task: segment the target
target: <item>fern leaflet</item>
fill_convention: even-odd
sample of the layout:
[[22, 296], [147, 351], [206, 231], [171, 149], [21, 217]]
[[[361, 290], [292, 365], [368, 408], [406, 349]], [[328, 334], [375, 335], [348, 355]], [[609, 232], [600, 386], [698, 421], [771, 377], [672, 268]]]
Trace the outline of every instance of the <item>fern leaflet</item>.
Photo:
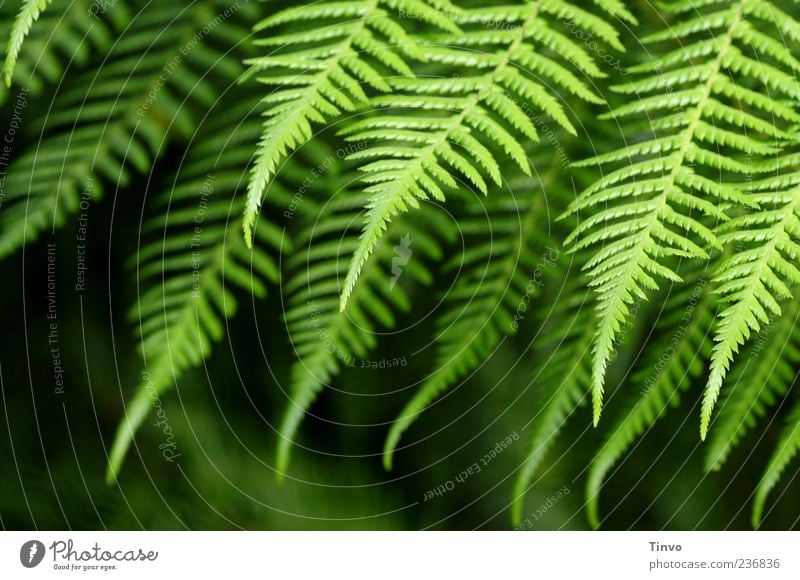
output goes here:
[[[214, 14], [214, 6], [223, 0], [208, 0], [194, 4], [190, 10], [174, 4], [149, 4], [115, 43], [98, 71], [85, 73], [64, 84], [55, 99], [56, 112], [47, 117], [41, 129], [46, 138], [13, 161], [8, 171], [7, 188], [9, 194], [0, 214], [0, 257], [7, 255], [41, 234], [63, 224], [67, 216], [76, 210], [82, 194], [95, 201], [102, 195], [106, 182], [118, 188], [128, 184], [134, 170], [145, 174], [173, 134], [190, 136], [196, 126], [192, 108], [193, 103], [208, 109], [217, 99], [212, 82], [229, 82], [241, 73], [236, 54], [226, 54], [231, 47], [216, 48], [214, 42], [225, 38], [225, 30], [237, 26], [232, 22], [224, 22], [215, 27], [203, 45], [187, 51], [186, 47]], [[172, 26], [152, 38], [153, 25], [171, 21]], [[213, 73], [205, 73], [209, 59], [217, 64]]]
[[796, 325], [798, 314], [798, 301], [794, 299], [785, 303], [783, 317], [772, 316], [769, 324], [763, 327], [758, 338], [758, 344], [753, 344], [750, 350], [735, 363], [733, 377], [729, 380], [732, 384], [727, 390], [724, 399], [720, 406], [720, 412], [709, 435], [706, 453], [706, 470], [719, 470], [743, 435], [756, 424], [758, 419], [785, 394], [794, 379], [797, 366], [800, 361], [800, 329]]
[[[391, 328], [395, 325], [394, 309], [407, 310], [411, 304], [407, 291], [400, 285], [393, 286], [388, 272], [394, 252], [393, 245], [403, 245], [403, 238], [410, 240], [416, 250], [435, 259], [441, 257], [441, 242], [429, 232], [436, 232], [437, 236], [452, 235], [452, 225], [438, 212], [428, 212], [421, 223], [416, 224], [408, 220], [397, 223], [371, 260], [365, 272], [364, 284], [360, 284], [348, 313], [339, 312], [338, 305], [340, 278], [344, 266], [341, 253], [351, 251], [358, 239], [353, 227], [358, 218], [358, 211], [364, 201], [364, 195], [346, 192], [326, 206], [318, 228], [308, 227], [308, 234], [297, 239], [298, 246], [307, 243], [307, 249], [298, 252], [287, 262], [287, 266], [299, 269], [284, 287], [285, 292], [293, 293], [285, 317], [294, 349], [298, 358], [291, 371], [289, 400], [280, 425], [276, 464], [279, 477], [286, 473], [299, 424], [318, 395], [346, 365], [357, 359], [364, 359], [375, 345], [374, 329], [379, 326]], [[404, 265], [404, 275], [419, 283], [431, 283], [433, 276], [420, 260], [415, 259]]]

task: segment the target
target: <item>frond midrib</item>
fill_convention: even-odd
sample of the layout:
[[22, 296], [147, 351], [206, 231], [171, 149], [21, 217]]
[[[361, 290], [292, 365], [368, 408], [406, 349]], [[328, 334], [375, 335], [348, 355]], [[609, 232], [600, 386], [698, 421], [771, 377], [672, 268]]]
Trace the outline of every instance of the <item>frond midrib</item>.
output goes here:
[[[319, 96], [322, 85], [330, 80], [330, 76], [341, 67], [341, 61], [346, 58], [359, 57], [358, 53], [352, 50], [352, 46], [354, 39], [364, 32], [367, 22], [371, 16], [379, 7], [382, 0], [368, 0], [369, 10], [360, 16], [358, 25], [347, 35], [338, 44], [342, 50], [321, 61], [325, 65], [317, 74], [313, 75], [314, 81], [303, 88], [302, 105], [295, 108], [290, 115], [281, 121], [277, 127], [270, 127], [270, 139], [274, 139], [275, 134], [281, 135], [282, 131], [291, 133], [296, 126], [296, 119], [306, 119], [308, 109], [316, 110], [311, 103]], [[248, 187], [247, 196], [242, 227], [245, 241], [248, 248], [252, 248], [253, 236], [253, 230], [268, 184], [273, 172], [270, 168], [273, 164], [271, 151], [266, 151], [257, 158], [252, 170], [254, 175]]]
[[733, 327], [729, 324], [732, 319], [742, 319], [741, 313], [749, 313], [751, 303], [758, 300], [755, 294], [755, 289], [766, 274], [772, 271], [770, 264], [772, 256], [777, 250], [776, 245], [787, 238], [786, 228], [787, 222], [794, 216], [800, 202], [800, 188], [794, 188], [794, 198], [781, 209], [782, 218], [771, 225], [768, 231], [775, 232], [769, 238], [768, 242], [761, 248], [761, 255], [755, 264], [751, 262], [750, 272], [744, 279], [750, 282], [745, 286], [749, 290], [745, 296], [739, 299], [733, 307], [727, 310], [724, 329], [715, 336], [715, 343], [710, 366], [710, 372], [702, 403], [700, 435], [702, 440], [706, 439], [711, 420], [711, 416], [721, 389], [723, 381], [727, 373], [728, 354], [739, 348], [739, 327]]
[[593, 422], [597, 427], [601, 413], [606, 369], [616, 333], [614, 326], [620, 309], [625, 301], [625, 297], [635, 285], [634, 274], [643, 260], [647, 257], [646, 252], [649, 243], [652, 239], [651, 232], [654, 226], [660, 222], [661, 213], [667, 205], [668, 198], [679, 172], [683, 169], [685, 158], [694, 141], [694, 133], [710, 100], [713, 87], [723, 67], [725, 57], [732, 44], [737, 26], [742, 20], [742, 8], [748, 0], [742, 0], [720, 46], [718, 54], [710, 68], [710, 73], [703, 87], [701, 98], [694, 106], [689, 124], [682, 131], [683, 136], [681, 145], [674, 157], [672, 168], [668, 176], [666, 184], [658, 195], [658, 209], [652, 212], [648, 218], [645, 227], [637, 234], [638, 240], [635, 245], [635, 258], [627, 261], [620, 280], [609, 297], [601, 299], [602, 315], [595, 344], [593, 371]]
[[[402, 175], [394, 181], [390, 190], [381, 193], [381, 198], [372, 203], [389, 204], [385, 207], [393, 206], [396, 199], [403, 198], [427, 163], [436, 163], [435, 151], [445, 143], [449, 143], [453, 132], [463, 127], [465, 118], [473, 112], [480, 102], [483, 91], [492, 89], [497, 83], [497, 79], [511, 63], [511, 57], [525, 40], [525, 31], [538, 17], [541, 0], [530, 4], [530, 14], [516, 32], [516, 37], [498, 57], [500, 61], [490, 74], [484, 75], [471, 94], [459, 114], [454, 117], [445, 128], [437, 130], [436, 139], [425, 146], [417, 157], [403, 169]], [[344, 311], [360, 276], [361, 270], [373, 249], [374, 241], [385, 227], [385, 221], [388, 210], [375, 212], [384, 205], [370, 205], [367, 222], [347, 273], [340, 300], [340, 310]]]

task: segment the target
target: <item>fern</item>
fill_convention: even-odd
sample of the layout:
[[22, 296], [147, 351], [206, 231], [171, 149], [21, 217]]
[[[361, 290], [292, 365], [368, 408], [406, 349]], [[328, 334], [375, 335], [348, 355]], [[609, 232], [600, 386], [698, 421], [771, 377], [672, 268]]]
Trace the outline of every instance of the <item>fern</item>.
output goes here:
[[[22, 86], [34, 96], [41, 94], [46, 83], [58, 83], [65, 75], [66, 70], [86, 66], [91, 59], [92, 52], [104, 54], [112, 44], [113, 28], [109, 18], [119, 19], [119, 15], [126, 12], [124, 2], [116, 5], [113, 14], [99, 18], [92, 17], [87, 0], [52, 0], [50, 9], [40, 14], [38, 22], [32, 28], [20, 47], [13, 65], [12, 83]], [[0, 5], [0, 38], [11, 38], [11, 32], [16, 20], [10, 4], [6, 3]], [[0, 85], [0, 103], [7, 95], [6, 82]]]
[[[291, 450], [300, 422], [322, 389], [328, 385], [344, 366], [366, 358], [377, 342], [373, 331], [378, 327], [391, 328], [397, 323], [393, 309], [407, 310], [411, 303], [406, 290], [400, 285], [392, 286], [389, 271], [395, 248], [410, 239], [417, 254], [437, 259], [442, 255], [440, 236], [453, 236], [452, 225], [441, 215], [432, 212], [424, 217], [422, 223], [398, 222], [370, 262], [350, 308], [346, 314], [338, 310], [339, 280], [343, 270], [342, 252], [349, 252], [357, 242], [357, 235], [352, 229], [358, 218], [358, 211], [364, 200], [363, 195], [344, 192], [326, 206], [319, 220], [320, 227], [308, 227], [307, 235], [298, 237], [297, 246], [307, 245], [287, 262], [287, 266], [298, 269], [284, 287], [292, 296], [285, 316], [294, 350], [298, 359], [291, 369], [289, 400], [280, 425], [276, 467], [279, 478], [287, 471]], [[434, 277], [420, 259], [415, 258], [404, 265], [403, 275], [419, 283], [430, 284]]]
[[584, 290], [586, 282], [581, 275], [567, 280], [565, 294], [569, 299], [558, 302], [552, 306], [552, 321], [545, 334], [537, 339], [539, 365], [531, 383], [539, 388], [539, 398], [541, 402], [526, 428], [531, 430], [526, 456], [515, 477], [512, 495], [511, 518], [513, 525], [518, 526], [522, 520], [524, 504], [524, 496], [539, 473], [547, 453], [572, 415], [588, 396], [590, 383], [590, 358], [592, 310], [588, 307], [589, 298]]
[[501, 192], [495, 192], [495, 199], [479, 205], [472, 200], [466, 200], [466, 216], [458, 222], [463, 235], [468, 236], [466, 253], [452, 257], [445, 269], [458, 272], [458, 278], [442, 297], [443, 313], [437, 322], [438, 330], [434, 339], [437, 345], [435, 368], [426, 378], [412, 399], [407, 403], [393, 423], [384, 446], [384, 467], [391, 470], [393, 454], [402, 434], [433, 401], [458, 381], [470, 374], [506, 339], [514, 335], [523, 316], [521, 312], [528, 309], [532, 301], [537, 300], [546, 275], [558, 266], [558, 240], [545, 234], [545, 194], [563, 170], [559, 164], [554, 164], [555, 169], [548, 172], [540, 184], [529, 178], [516, 180], [508, 185], [515, 191], [540, 189], [532, 200], [503, 200]]
[[197, 145], [189, 150], [182, 168], [155, 202], [151, 211], [156, 215], [143, 226], [151, 239], [138, 250], [135, 261], [140, 292], [130, 316], [138, 325], [144, 367], [141, 381], [120, 425], [109, 458], [107, 480], [115, 480], [135, 432], [152, 409], [153, 401], [178, 382], [186, 371], [201, 364], [210, 354], [213, 343], [222, 339], [225, 330], [222, 321], [235, 315], [237, 301], [232, 289], [239, 288], [259, 298], [266, 297], [266, 282], [276, 283], [279, 277], [277, 264], [266, 248], [272, 248], [273, 252], [290, 250], [290, 240], [275, 226], [263, 221], [255, 233], [264, 246], [249, 251], [238, 232], [244, 200], [235, 195], [243, 186], [251, 156], [249, 142], [260, 133], [260, 121], [249, 116], [254, 106], [246, 101], [231, 110], [215, 110], [212, 122], [204, 128]]
[[707, 470], [719, 470], [727, 459], [729, 454], [748, 430], [756, 425], [759, 418], [784, 395], [793, 382], [800, 359], [800, 329], [796, 325], [800, 303], [795, 299], [785, 302], [783, 316], [771, 318], [770, 323], [763, 327], [758, 337], [759, 344], [755, 344], [742, 356], [737, 359], [727, 392], [720, 406], [720, 412], [709, 435], [705, 461]]
[[[284, 34], [274, 35], [255, 41], [260, 46], [268, 47], [271, 51], [268, 56], [249, 59], [250, 76], [258, 75], [258, 82], [278, 87], [264, 98], [267, 118], [250, 180], [244, 222], [244, 237], [250, 243], [251, 232], [268, 183], [275, 174], [282, 159], [313, 136], [312, 125], [330, 123], [344, 111], [351, 112], [369, 100], [362, 84], [377, 91], [391, 90], [385, 79], [386, 74], [414, 75], [406, 61], [409, 56], [424, 59], [404, 28], [396, 22], [395, 13], [399, 10], [412, 15], [419, 21], [455, 32], [459, 29], [438, 7], [446, 3], [441, 0], [372, 0], [344, 1], [338, 0], [288, 8], [260, 22], [256, 27], [257, 32], [271, 31], [279, 27], [289, 30]], [[291, 25], [309, 22], [318, 26], [310, 30], [294, 30]]]
[[[782, 312], [778, 300], [793, 298], [789, 286], [799, 285], [798, 254], [800, 250], [800, 220], [797, 213], [800, 208], [800, 186], [796, 185], [787, 188], [784, 184], [788, 176], [779, 175], [753, 185], [754, 193], [751, 200], [759, 205], [759, 211], [742, 215], [725, 224], [721, 230], [720, 241], [736, 246], [736, 253], [719, 268], [716, 278], [719, 285], [717, 291], [726, 305], [720, 313], [715, 332], [715, 345], [710, 367], [710, 372], [702, 406], [701, 437], [705, 439], [715, 404], [731, 361], [752, 332], [758, 333], [764, 324], [770, 324], [770, 316], [781, 316]], [[789, 174], [789, 183], [797, 182], [798, 176]]]
[[[776, 154], [793, 135], [777, 127], [800, 120], [792, 106], [764, 95], [762, 91], [774, 91], [796, 101], [800, 89], [791, 74], [800, 65], [788, 50], [760, 31], [771, 23], [776, 33], [783, 31], [794, 33], [797, 23], [789, 17], [778, 19], [769, 2], [746, 0], [721, 7], [703, 6], [700, 16], [687, 17], [688, 7], [680, 2], [672, 8], [683, 20], [664, 31], [645, 38], [644, 43], [657, 43], [674, 38], [686, 45], [631, 70], [643, 76], [616, 89], [623, 94], [639, 97], [607, 113], [606, 118], [655, 117], [646, 136], [620, 149], [588, 159], [582, 165], [626, 164], [606, 174], [581, 194], [569, 213], [592, 210], [593, 214], [577, 227], [568, 241], [578, 250], [601, 246], [586, 266], [598, 299], [598, 320], [594, 348], [593, 379], [594, 423], [600, 419], [605, 373], [621, 325], [630, 317], [630, 304], [658, 288], [659, 280], [681, 283], [672, 263], [678, 258], [708, 258], [708, 248], [722, 248], [713, 226], [728, 219], [729, 212], [742, 207], [753, 207], [756, 202], [743, 195], [741, 186], [747, 176], [763, 168], [753, 160]], [[735, 322], [720, 340], [724, 342], [716, 353], [703, 412], [703, 437], [723, 374], [722, 369], [739, 331]]]
[[[47, 117], [40, 131], [48, 136], [15, 160], [9, 168], [6, 188], [9, 193], [0, 216], [0, 256], [8, 255], [24, 244], [64, 223], [67, 216], [75, 211], [83, 195], [92, 200], [100, 199], [106, 183], [118, 188], [129, 183], [133, 171], [147, 173], [174, 133], [189, 136], [196, 125], [190, 105], [195, 102], [207, 108], [217, 99], [211, 82], [229, 82], [242, 72], [235, 55], [224, 55], [228, 48], [214, 50], [213, 41], [223, 37], [226, 27], [235, 27], [230, 21], [215, 25], [204, 45], [188, 49], [205, 26], [216, 18], [216, 6], [223, 4], [222, 0], [195, 3], [190, 10], [173, 4], [148, 5], [111, 49], [99, 71], [81, 74], [64, 86], [55, 99], [55, 112]], [[171, 22], [172, 26], [153, 37], [151, 31], [156, 23]], [[214, 75], [204, 73], [209, 62], [216, 62]]]
[[800, 448], [800, 405], [796, 401], [768, 465], [756, 490], [755, 497], [753, 502], [752, 523], [754, 528], [760, 527], [765, 504], [769, 493], [776, 485], [782, 473], [787, 467]]
[[12, 27], [6, 51], [6, 58], [3, 67], [3, 75], [6, 85], [10, 88], [16, 64], [23, 41], [25, 37], [29, 32], [32, 26], [42, 13], [50, 4], [53, 0], [23, 0], [22, 5]]
[[[369, 197], [364, 229], [344, 283], [340, 307], [344, 310], [363, 266], [390, 220], [427, 199], [445, 201], [445, 190], [458, 188], [460, 179], [466, 186], [487, 194], [487, 179], [500, 186], [501, 174], [497, 152], [501, 151], [526, 173], [530, 171], [520, 140], [539, 140], [534, 118], [544, 114], [572, 135], [577, 134], [553, 89], [566, 91], [588, 102], [601, 103], [601, 99], [572, 72], [573, 67], [590, 78], [604, 77], [584, 47], [555, 30], [564, 21], [578, 22], [618, 49], [623, 49], [614, 28], [602, 19], [562, 0], [540, 0], [520, 5], [465, 10], [458, 20], [466, 26], [493, 19], [510, 25], [510, 30], [469, 30], [461, 34], [437, 36], [427, 40], [424, 49], [429, 61], [449, 66], [468, 67], [479, 74], [451, 77], [440, 75], [392, 80], [394, 94], [374, 98], [371, 103], [388, 111], [345, 128], [348, 141], [374, 144], [350, 157], [369, 162], [361, 168]], [[537, 45], [549, 48], [559, 58], [537, 51]], [[615, 8], [627, 15], [622, 7]]]
[[[327, 390], [346, 386], [350, 367], [387, 354], [383, 330], [399, 336], [401, 321], [437, 296], [436, 312], [401, 337], [412, 353], [418, 336], [430, 346], [430, 368], [409, 357], [422, 380], [404, 407], [378, 410], [393, 418], [384, 446], [383, 463], [388, 470], [405, 434], [428, 407], [451, 404], [461, 383], [488, 378], [480, 370], [489, 360], [525, 350], [535, 405], [515, 409], [529, 442], [509, 482], [512, 521], [521, 522], [527, 490], [576, 462], [549, 458], [558, 440], [584, 431], [566, 427], [591, 397], [592, 423], [611, 413], [584, 469], [588, 522], [601, 524], [600, 495], [669, 408], [688, 398], [700, 402], [705, 469], [751, 470], [753, 461], [732, 465], [747, 441], [770, 448], [752, 504], [753, 526], [760, 526], [768, 501], [800, 449], [800, 405], [795, 392], [800, 355], [800, 212], [800, 101], [797, 5], [766, 0], [679, 0], [649, 11], [631, 3], [649, 36], [620, 35], [618, 23], [639, 24], [623, 1], [511, 0], [493, 5], [445, 0], [371, 0], [268, 3], [119, 1], [101, 15], [88, 0], [12, 0], [0, 3], [0, 34], [6, 46], [0, 95], [14, 145], [0, 150], [0, 259], [37, 238], [49, 236], [79, 208], [114, 193], [142, 212], [113, 212], [118, 240], [141, 239], [129, 253], [129, 286], [137, 291], [129, 314], [141, 354], [107, 463], [106, 480], [115, 483], [130, 447], [158, 397], [191, 395], [199, 366], [211, 371], [219, 341], [235, 338], [241, 301], [269, 298], [265, 315], [282, 311], [289, 341], [275, 341], [279, 320], [267, 319], [271, 358], [287, 362], [288, 389], [263, 394], [279, 400], [275, 469], [279, 482], [289, 473], [291, 452], [305, 441], [299, 427]], [[613, 88], [605, 47], [619, 52], [643, 39], [626, 82]], [[357, 397], [345, 412], [360, 424], [375, 412], [375, 397]], [[333, 466], [310, 455], [298, 473], [314, 474]], [[188, 410], [205, 433], [212, 416], [200, 407]], [[701, 491], [728, 483], [725, 474], [709, 474]], [[62, 324], [65, 361], [74, 333], [73, 325]], [[239, 477], [242, 458], [232, 454], [228, 466]], [[225, 455], [221, 440], [212, 442], [218, 456]], [[583, 159], [564, 175], [568, 159]], [[608, 113], [595, 115], [608, 96]], [[114, 243], [110, 263], [121, 262]]]
[[708, 348], [706, 340], [713, 320], [713, 304], [706, 280], [699, 278], [694, 284], [680, 290], [670, 297], [664, 308], [665, 316], [660, 320], [659, 329], [663, 338], [654, 344], [649, 345], [645, 362], [630, 382], [643, 390], [630, 393], [631, 404], [621, 414], [606, 437], [604, 443], [591, 462], [586, 482], [586, 506], [588, 519], [593, 526], [599, 526], [599, 497], [604, 479], [620, 458], [642, 434], [648, 430], [669, 408], [679, 405], [681, 393], [690, 386], [692, 378], [697, 378], [703, 370]]

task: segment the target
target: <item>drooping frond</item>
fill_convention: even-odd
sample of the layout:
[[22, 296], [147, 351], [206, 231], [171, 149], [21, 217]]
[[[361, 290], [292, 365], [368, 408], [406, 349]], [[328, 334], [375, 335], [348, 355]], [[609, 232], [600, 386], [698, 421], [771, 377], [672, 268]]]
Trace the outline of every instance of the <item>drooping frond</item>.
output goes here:
[[[608, 167], [608, 171], [577, 198], [570, 211], [586, 216], [570, 238], [576, 249], [596, 247], [595, 256], [585, 265], [598, 298], [598, 319], [594, 350], [593, 391], [595, 424], [601, 413], [605, 372], [621, 327], [629, 317], [631, 303], [657, 289], [662, 281], [681, 282], [672, 263], [679, 258], [707, 258], [707, 249], [721, 246], [712, 228], [728, 219], [726, 209], [753, 206], [740, 190], [750, 173], [762, 169], [757, 160], [776, 154], [793, 135], [783, 128], [800, 120], [794, 108], [782, 99], [798, 101], [800, 86], [792, 75], [800, 66], [789, 50], [770, 39], [768, 35], [795, 34], [799, 24], [787, 16], [776, 21], [767, 0], [745, 0], [718, 6], [715, 2], [684, 13], [678, 4], [679, 22], [643, 41], [650, 44], [678, 38], [682, 46], [632, 69], [640, 78], [615, 89], [632, 99], [605, 116], [636, 127], [636, 118], [647, 121], [645, 134], [631, 134], [631, 142], [619, 150], [592, 157], [581, 164]], [[717, 378], [724, 355], [718, 355], [714, 373]], [[709, 394], [705, 415], [709, 413], [715, 397]]]
[[[9, 72], [12, 83], [22, 87], [32, 95], [40, 94], [46, 83], [58, 83], [64, 76], [65, 70], [85, 66], [93, 54], [105, 54], [112, 43], [113, 36], [111, 23], [106, 14], [93, 16], [85, 2], [66, 0], [53, 0], [50, 9], [40, 14], [38, 22], [30, 30], [18, 51], [13, 63], [7, 57], [6, 66], [12, 68]], [[11, 38], [11, 31], [15, 25], [18, 12], [10, 2], [0, 3], [0, 39]], [[5, 83], [0, 83], [0, 103], [4, 102], [7, 92], [8, 76]], [[127, 12], [126, 3], [119, 2], [114, 6], [115, 13]]]
[[526, 192], [523, 199], [503, 199], [503, 192], [499, 191], [483, 204], [469, 199], [464, 218], [459, 219], [459, 229], [465, 237], [465, 254], [453, 256], [445, 267], [449, 271], [458, 271], [458, 278], [442, 297], [443, 313], [437, 321], [438, 330], [434, 339], [437, 345], [434, 368], [394, 421], [385, 441], [383, 460], [386, 469], [391, 469], [393, 453], [403, 433], [434, 400], [481, 365], [502, 342], [515, 334], [523, 317], [522, 311], [529, 309], [539, 296], [545, 277], [558, 267], [558, 240], [547, 235], [545, 201], [551, 183], [561, 176], [562, 169], [560, 165], [549, 173], [541, 186], [531, 178], [515, 180], [508, 185], [511, 191]]
[[754, 528], [760, 527], [767, 498], [770, 492], [777, 484], [783, 472], [788, 466], [800, 449], [800, 404], [796, 399], [793, 408], [780, 437], [766, 469], [756, 490], [753, 504], [752, 517], [752, 523]]
[[702, 406], [701, 425], [701, 437], [705, 439], [711, 420], [712, 412], [731, 362], [742, 344], [766, 325], [771, 324], [771, 318], [783, 315], [779, 300], [793, 298], [791, 287], [800, 284], [800, 178], [796, 171], [785, 176], [779, 171], [777, 175], [758, 182], [748, 188], [756, 192], [750, 197], [760, 208], [756, 211], [745, 213], [727, 223], [721, 228], [720, 241], [735, 247], [736, 251], [717, 271], [716, 280], [719, 285], [716, 291], [721, 297], [724, 307], [719, 314], [714, 336], [715, 345]]
[[630, 404], [620, 413], [590, 465], [586, 487], [586, 508], [589, 521], [595, 527], [600, 526], [599, 509], [599, 499], [604, 479], [631, 445], [671, 408], [679, 404], [681, 395], [704, 370], [709, 351], [708, 338], [713, 320], [714, 306], [709, 282], [702, 277], [692, 284], [679, 289], [668, 299], [658, 326], [662, 338], [648, 346], [644, 362], [631, 380]]
[[[248, 189], [248, 199], [244, 222], [244, 238], [250, 243], [251, 232], [268, 184], [286, 155], [312, 138], [314, 125], [330, 123], [343, 112], [352, 112], [369, 101], [365, 88], [381, 92], [391, 90], [386, 77], [390, 75], [414, 76], [406, 57], [426, 58], [399, 22], [407, 18], [457, 33], [458, 28], [440, 7], [448, 5], [444, 0], [333, 0], [288, 8], [264, 20], [255, 27], [257, 32], [269, 31], [270, 36], [257, 40], [256, 44], [267, 48], [270, 54], [245, 61], [259, 82], [277, 87], [264, 98], [266, 120]], [[285, 33], [274, 34], [277, 28]]]
[[354, 365], [366, 358], [377, 342], [374, 332], [377, 328], [392, 328], [396, 323], [395, 310], [409, 310], [411, 303], [405, 285], [397, 283], [400, 275], [418, 283], [427, 284], [433, 282], [433, 275], [423, 262], [424, 257], [438, 259], [442, 257], [441, 236], [454, 237], [453, 224], [443, 215], [434, 211], [429, 212], [418, 221], [407, 220], [398, 222], [382, 243], [365, 270], [364, 283], [359, 286], [350, 309], [345, 314], [338, 310], [338, 298], [347, 256], [358, 241], [357, 224], [364, 195], [345, 192], [326, 206], [324, 219], [309, 221], [323, 224], [316, 228], [309, 227], [307, 236], [298, 238], [298, 248], [306, 247], [294, 255], [287, 265], [298, 269], [283, 289], [292, 296], [285, 316], [293, 347], [298, 359], [291, 371], [288, 403], [280, 425], [276, 467], [279, 476], [286, 472], [299, 424], [318, 395], [346, 365]]
[[24, 40], [34, 23], [53, 0], [23, 0], [17, 16], [11, 30], [6, 50], [6, 56], [3, 68], [3, 76], [6, 86], [10, 87], [19, 53]]
[[233, 291], [239, 289], [261, 299], [267, 294], [266, 282], [278, 282], [278, 267], [272, 254], [290, 250], [290, 241], [278, 227], [264, 220], [255, 231], [261, 244], [249, 251], [239, 233], [248, 169], [252, 155], [252, 139], [260, 134], [261, 122], [251, 115], [255, 104], [246, 102], [229, 110], [218, 107], [212, 111], [212, 122], [201, 130], [196, 146], [191, 147], [178, 173], [164, 184], [164, 191], [156, 197], [149, 212], [155, 215], [144, 224], [143, 237], [148, 240], [137, 252], [135, 262], [138, 281], [138, 296], [129, 316], [137, 325], [144, 365], [139, 384], [120, 424], [109, 458], [107, 477], [110, 483], [116, 478], [135, 432], [153, 408], [153, 401], [178, 383], [185, 371], [199, 365], [209, 356], [213, 344], [224, 336], [224, 320], [236, 313], [237, 301]]
[[225, 39], [231, 28], [237, 30], [233, 19], [221, 21], [214, 18], [218, 5], [227, 6], [224, 0], [205, 0], [188, 8], [172, 3], [148, 3], [113, 46], [98, 70], [79, 75], [62, 85], [54, 100], [54, 111], [37, 127], [46, 137], [13, 161], [8, 170], [5, 199], [0, 214], [0, 257], [64, 223], [66, 217], [74, 212], [82, 200], [97, 201], [106, 186], [121, 187], [127, 185], [134, 171], [146, 174], [173, 134], [190, 137], [196, 126], [193, 104], [206, 111], [216, 100], [216, 83], [231, 84], [241, 72], [241, 65]]
[[784, 395], [793, 383], [800, 360], [800, 327], [797, 323], [800, 310], [800, 302], [796, 298], [782, 302], [783, 313], [781, 317], [771, 316], [768, 324], [764, 325], [749, 349], [736, 360], [720, 405], [720, 411], [709, 434], [705, 465], [707, 470], [717, 470], [722, 467], [732, 450], [748, 430], [756, 425], [757, 421]]
[[564, 300], [556, 300], [548, 314], [549, 324], [544, 336], [538, 337], [536, 350], [540, 363], [531, 381], [538, 390], [540, 403], [529, 423], [530, 433], [528, 447], [524, 462], [516, 474], [512, 496], [511, 516], [513, 525], [518, 525], [522, 520], [525, 495], [539, 474], [547, 453], [554, 444], [569, 418], [589, 395], [591, 362], [590, 351], [593, 333], [591, 327], [593, 314], [585, 288], [586, 282], [583, 276], [575, 276], [568, 281], [560, 295]]
[[[568, 25], [592, 32], [599, 38], [622, 51], [615, 28], [604, 19], [562, 0], [540, 0], [517, 5], [463, 10], [458, 19], [465, 29], [463, 33], [418, 38], [429, 61], [454, 72], [392, 80], [393, 94], [374, 98], [371, 105], [386, 108], [378, 114], [344, 128], [348, 141], [367, 144], [366, 148], [350, 156], [366, 163], [361, 168], [370, 198], [363, 232], [346, 277], [340, 304], [344, 310], [364, 264], [392, 218], [417, 206], [421, 200], [445, 201], [445, 192], [459, 187], [459, 183], [486, 194], [490, 183], [501, 184], [500, 160], [509, 159], [529, 173], [529, 163], [520, 142], [539, 140], [537, 125], [547, 119], [574, 135], [576, 131], [566, 114], [558, 91], [595, 104], [603, 102], [579, 75], [592, 79], [604, 76], [586, 47], [558, 30]], [[625, 10], [615, 3], [602, 3], [614, 11]], [[487, 19], [502, 26], [485, 27]]]

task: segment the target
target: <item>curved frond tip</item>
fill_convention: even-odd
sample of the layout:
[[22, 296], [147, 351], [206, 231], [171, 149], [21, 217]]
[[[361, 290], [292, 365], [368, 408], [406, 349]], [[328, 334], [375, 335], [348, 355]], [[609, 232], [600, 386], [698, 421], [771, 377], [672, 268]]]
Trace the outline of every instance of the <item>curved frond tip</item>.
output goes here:
[[6, 53], [6, 58], [4, 63], [2, 72], [4, 80], [7, 86], [10, 88], [18, 57], [24, 40], [34, 23], [45, 9], [51, 4], [52, 0], [24, 0], [19, 12], [14, 22], [10, 36], [7, 44]]

